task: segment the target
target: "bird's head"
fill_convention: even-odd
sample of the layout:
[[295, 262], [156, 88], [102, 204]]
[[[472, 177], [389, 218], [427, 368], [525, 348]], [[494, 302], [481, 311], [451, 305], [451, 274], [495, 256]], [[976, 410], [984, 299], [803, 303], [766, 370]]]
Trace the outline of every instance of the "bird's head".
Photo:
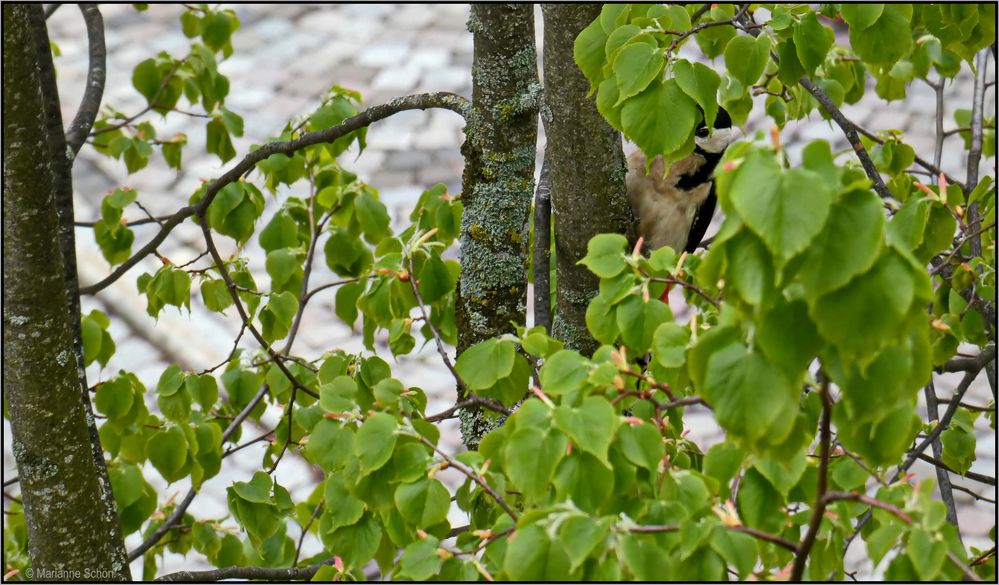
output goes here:
[[698, 148], [708, 153], [716, 154], [722, 152], [734, 141], [736, 137], [732, 127], [732, 121], [728, 112], [723, 108], [719, 107], [714, 123], [714, 127], [713, 132], [709, 130], [703, 119], [695, 131], [695, 143]]

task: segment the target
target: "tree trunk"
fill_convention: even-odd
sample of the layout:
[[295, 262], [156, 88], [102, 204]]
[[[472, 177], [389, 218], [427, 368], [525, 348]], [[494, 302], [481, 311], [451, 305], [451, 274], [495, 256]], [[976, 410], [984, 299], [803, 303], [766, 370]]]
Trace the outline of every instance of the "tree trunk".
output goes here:
[[574, 62], [573, 49], [576, 36], [600, 14], [601, 4], [543, 4], [545, 104], [542, 110], [548, 144], [546, 156], [551, 175], [551, 198], [555, 232], [557, 301], [551, 334], [571, 348], [589, 356], [599, 345], [586, 329], [585, 314], [589, 302], [598, 292], [599, 279], [578, 261], [585, 256], [589, 240], [599, 233], [621, 233], [633, 240], [632, 215], [625, 188], [626, 166], [620, 133], [607, 124], [588, 95], [590, 84]]
[[69, 187], [68, 166], [61, 126], [54, 138], [49, 117], [54, 95], [43, 96], [44, 73], [51, 70], [51, 56], [39, 50], [39, 34], [45, 36], [42, 5], [7, 5], [3, 7], [5, 70], [3, 109], [4, 196], [3, 200], [4, 358], [3, 362], [4, 396], [11, 418], [13, 445], [28, 528], [29, 552], [37, 580], [126, 580], [130, 578], [113, 499], [107, 497], [107, 474], [97, 465], [88, 428], [88, 411], [81, 399], [79, 364], [74, 342], [80, 311], [70, 320], [64, 264], [58, 236], [57, 193]]
[[[530, 216], [537, 132], [537, 104], [540, 88], [538, 81], [532, 5], [480, 4], [472, 6], [468, 26], [474, 37], [473, 86], [473, 117], [466, 124], [466, 140], [462, 148], [465, 161], [462, 190], [463, 214], [460, 242], [461, 252], [461, 270], [456, 311], [459, 353], [475, 343], [513, 330], [513, 323], [525, 323]], [[463, 441], [473, 449], [490, 426], [479, 411], [463, 410], [461, 414]]]

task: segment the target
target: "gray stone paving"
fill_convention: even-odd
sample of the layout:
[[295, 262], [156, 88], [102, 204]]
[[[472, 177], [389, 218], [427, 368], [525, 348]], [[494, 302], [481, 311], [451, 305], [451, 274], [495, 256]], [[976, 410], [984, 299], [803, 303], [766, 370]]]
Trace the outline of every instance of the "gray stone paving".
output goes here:
[[[366, 104], [378, 104], [405, 92], [448, 91], [470, 96], [472, 40], [465, 27], [468, 9], [466, 5], [266, 5], [234, 5], [243, 25], [233, 36], [234, 55], [219, 67], [232, 83], [226, 106], [245, 117], [245, 137], [233, 140], [239, 156], [279, 131], [289, 118], [317, 107], [321, 94], [333, 83], [361, 91]], [[168, 308], [155, 323], [145, 314], [145, 301], [136, 294], [135, 279], [144, 271], [156, 270], [158, 262], [148, 258], [95, 298], [84, 298], [84, 309], [99, 308], [113, 317], [111, 331], [119, 350], [106, 369], [89, 368], [90, 382], [114, 375], [120, 367], [132, 370], [151, 388], [168, 363], [197, 371], [217, 363], [228, 354], [237, 329], [236, 320], [209, 313], [193, 298], [191, 314]], [[462, 122], [453, 112], [433, 111], [404, 113], [371, 126], [365, 153], [342, 156], [342, 163], [379, 189], [397, 225], [402, 225], [421, 190], [444, 181], [453, 193], [460, 189]], [[164, 121], [152, 116], [162, 136], [186, 130], [189, 140], [182, 173], [165, 169], [156, 153], [147, 169], [127, 177], [122, 163], [99, 157], [85, 147], [74, 170], [78, 219], [95, 219], [103, 193], [119, 185], [132, 185], [151, 212], [167, 214], [182, 206], [201, 180], [219, 175], [227, 167], [204, 153], [203, 121], [173, 114]], [[159, 51], [184, 52], [187, 43], [179, 29], [180, 6], [154, 6], [140, 14], [127, 5], [103, 5], [109, 54], [107, 102], [126, 112], [139, 110], [144, 102], [129, 82], [136, 63]], [[860, 103], [844, 107], [844, 114], [869, 129], [901, 128], [918, 152], [927, 153], [933, 144], [932, 115], [935, 107], [932, 89], [918, 82], [911, 87], [909, 100], [887, 105], [873, 94], [873, 85]], [[63, 55], [56, 60], [65, 120], [71, 120], [82, 91], [86, 62], [86, 41], [78, 12], [66, 4], [48, 22]], [[332, 347], [361, 351], [360, 336], [333, 317], [331, 295], [309, 305], [296, 350], [311, 358]], [[430, 399], [429, 411], [441, 411], [453, 402], [453, 384], [431, 345], [395, 361], [395, 376], [425, 389]], [[258, 465], [262, 451], [249, 448], [226, 460], [221, 474], [208, 482], [190, 510], [198, 517], [226, 517], [224, 488], [230, 481], [247, 478]], [[789, 123], [781, 137], [793, 162], [809, 139], [830, 139], [835, 152], [848, 146], [838, 129], [814, 114], [809, 120]], [[961, 525], [968, 543], [984, 544], [995, 517], [995, 508], [958, 492]], [[175, 231], [161, 251], [176, 263], [186, 262], [201, 253], [199, 230], [189, 222]], [[87, 229], [78, 230], [81, 282], [93, 283], [109, 270]], [[300, 458], [287, 457], [278, 472], [297, 500], [306, 496], [317, 476]], [[996, 475], [994, 434], [981, 417], [977, 426], [979, 453], [972, 470]], [[721, 436], [707, 411], [690, 408], [686, 417], [694, 440], [706, 448]], [[965, 72], [947, 90], [947, 127], [954, 108], [971, 106], [971, 77]], [[152, 470], [147, 476], [163, 499], [183, 496], [188, 486], [182, 482], [166, 486]], [[965, 163], [960, 148], [945, 149], [942, 168], [962, 177]], [[162, 571], [205, 566], [201, 560], [168, 554]], [[455, 423], [444, 424], [443, 443], [450, 452], [461, 448]], [[987, 404], [989, 393], [983, 377], [973, 387], [966, 401]], [[255, 274], [266, 278], [255, 238], [246, 248]], [[764, 130], [762, 101], [758, 101], [744, 131]], [[849, 558], [867, 574], [879, 574], [863, 564], [863, 546], [854, 546]], [[4, 422], [4, 472], [12, 472], [8, 424]], [[312, 282], [319, 283], [334, 278], [318, 260]], [[983, 495], [994, 499], [996, 491], [956, 478]], [[937, 385], [941, 396], [956, 385], [955, 375]], [[264, 416], [263, 426], [275, 422], [281, 411], [273, 409]], [[136, 228], [137, 243], [151, 236], [153, 229]], [[455, 487], [462, 479], [445, 471], [441, 477]], [[919, 477], [933, 475], [928, 466], [917, 464]], [[987, 111], [995, 111], [994, 91], [989, 92]], [[392, 360], [383, 338], [378, 352]], [[537, 36], [540, 49], [542, 21], [538, 10]], [[692, 43], [683, 49], [686, 56], [695, 57]], [[141, 540], [133, 534], [127, 545], [133, 547]], [[466, 521], [452, 510], [456, 525]], [[303, 554], [317, 551], [313, 542]], [[982, 172], [994, 172], [990, 161]], [[689, 318], [681, 307], [677, 318]], [[132, 574], [142, 574], [136, 563]]]

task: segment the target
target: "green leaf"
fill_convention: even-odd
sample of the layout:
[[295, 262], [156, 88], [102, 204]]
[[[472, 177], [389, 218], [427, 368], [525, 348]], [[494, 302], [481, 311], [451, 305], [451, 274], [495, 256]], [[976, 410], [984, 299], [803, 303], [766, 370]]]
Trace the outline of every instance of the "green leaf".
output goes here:
[[[909, 19], [901, 8], [890, 4], [885, 4], [881, 15], [871, 24], [862, 28], [850, 26], [850, 45], [859, 57], [870, 64], [890, 68], [895, 62], [909, 54], [913, 46], [912, 31]], [[911, 6], [907, 9], [911, 13]]]
[[266, 341], [272, 343], [287, 336], [299, 306], [297, 297], [289, 292], [270, 294], [267, 303], [260, 313], [261, 334]]
[[499, 380], [509, 375], [514, 367], [515, 348], [512, 342], [492, 338], [477, 344], [467, 349], [458, 356], [455, 365], [455, 369], [471, 390], [480, 390], [490, 388]]
[[870, 476], [859, 464], [850, 457], [846, 456], [841, 456], [830, 465], [831, 478], [842, 490], [853, 491], [862, 490]]
[[880, 251], [886, 225], [880, 199], [870, 190], [854, 190], [845, 194], [831, 206], [826, 224], [810, 245], [799, 274], [805, 289], [806, 297], [813, 300], [826, 293], [846, 285], [853, 277], [868, 270], [877, 258]]
[[744, 87], [751, 87], [761, 76], [769, 60], [770, 42], [768, 35], [761, 35], [756, 38], [746, 35], [741, 35], [732, 39], [725, 48], [724, 56], [726, 68], [731, 76], [740, 81]]
[[566, 432], [573, 441], [579, 448], [596, 456], [608, 469], [611, 465], [607, 459], [607, 452], [612, 438], [620, 420], [610, 402], [603, 397], [591, 396], [585, 399], [579, 408], [571, 408], [562, 404], [553, 411], [553, 418], [556, 427]]
[[391, 457], [396, 441], [397, 436], [395, 432], [397, 427], [396, 419], [391, 415], [386, 413], [377, 413], [367, 418], [361, 426], [357, 433], [355, 441], [355, 452], [362, 475], [366, 475], [382, 467]]
[[943, 445], [942, 460], [952, 469], [962, 474], [968, 471], [975, 460], [976, 439], [974, 433], [961, 428], [951, 427], [941, 433], [940, 438]]
[[214, 116], [206, 125], [206, 147], [207, 151], [218, 156], [223, 163], [227, 162], [236, 156], [236, 152], [231, 140], [229, 132], [226, 128], [221, 116]]
[[635, 42], [623, 47], [614, 59], [613, 68], [619, 91], [618, 104], [644, 90], [648, 85], [659, 77], [664, 64], [664, 60], [657, 47], [641, 42]]
[[559, 395], [575, 390], [588, 377], [591, 366], [590, 361], [574, 350], [560, 350], [547, 359], [541, 368], [539, 374], [539, 378], [543, 390], [547, 393], [553, 395]]
[[233, 20], [229, 15], [222, 11], [212, 11], [207, 14], [202, 21], [203, 25], [201, 35], [206, 45], [215, 51], [221, 50], [229, 41], [232, 33], [235, 28]]
[[349, 428], [345, 428], [341, 422], [325, 419], [321, 419], [313, 428], [306, 446], [306, 453], [327, 472], [332, 471], [344, 465], [353, 457], [354, 449], [354, 434]]
[[602, 463], [597, 457], [585, 452], [576, 452], [564, 458], [559, 465], [552, 482], [555, 487], [556, 495], [559, 500], [570, 500], [582, 510], [595, 513], [604, 508], [612, 496], [614, 485], [614, 475], [609, 464]]
[[740, 481], [737, 496], [737, 506], [740, 518], [744, 520], [748, 526], [772, 533], [780, 533], [786, 517], [779, 509], [784, 505], [784, 499], [760, 473], [751, 467], [744, 474]]
[[622, 340], [629, 348], [640, 354], [645, 353], [652, 345], [655, 332], [661, 324], [672, 320], [672, 314], [667, 304], [657, 299], [650, 299], [646, 302], [636, 294], [628, 297], [617, 306], [616, 319]]
[[708, 128], [713, 128], [718, 109], [717, 93], [720, 83], [720, 78], [717, 72], [702, 63], [688, 61], [684, 59], [680, 59], [673, 62], [673, 74], [680, 88], [698, 104], [704, 112], [705, 124]]
[[926, 581], [935, 579], [938, 575], [946, 558], [947, 546], [942, 538], [936, 538], [921, 530], [913, 530], [909, 535], [906, 551], [907, 555], [920, 579]]
[[112, 466], [108, 469], [114, 497], [119, 509], [127, 507], [139, 500], [143, 495], [145, 483], [141, 470], [137, 465], [126, 462], [119, 462], [119, 464]]
[[241, 498], [247, 501], [257, 503], [274, 503], [271, 494], [273, 483], [269, 475], [262, 471], [256, 471], [249, 482], [233, 482], [232, 487], [235, 493]]
[[664, 82], [653, 82], [644, 91], [625, 102], [621, 112], [621, 120], [625, 135], [637, 144], [640, 149], [651, 159], [660, 154], [666, 157], [687, 144], [698, 118], [698, 114], [694, 100], [687, 96], [673, 78]]
[[665, 452], [664, 448], [663, 437], [654, 425], [648, 424], [628, 424], [620, 427], [618, 431], [618, 439], [622, 452], [627, 460], [636, 465], [655, 473], [657, 470]]
[[771, 444], [780, 444], [792, 430], [797, 406], [795, 399], [797, 392], [779, 370], [758, 353], [749, 351], [741, 345], [733, 344], [713, 354], [709, 360], [703, 394], [712, 407], [720, 425], [732, 435], [742, 439], [751, 447], [762, 441]]
[[778, 179], [779, 167], [771, 155], [755, 150], [748, 155], [731, 183], [731, 199], [736, 210], [754, 232], [762, 238], [775, 257], [785, 262], [804, 250], [821, 229], [828, 215], [833, 194], [826, 182], [814, 172], [799, 168], [784, 172]]
[[372, 244], [377, 244], [384, 238], [391, 235], [390, 218], [384, 205], [365, 189], [354, 201], [356, 216], [366, 240]]
[[559, 538], [570, 561], [569, 571], [573, 572], [593, 553], [602, 549], [601, 545], [605, 542], [610, 531], [611, 520], [607, 518], [596, 521], [588, 516], [570, 516], [561, 526]]
[[504, 571], [510, 580], [522, 581], [563, 580], [568, 574], [568, 557], [560, 544], [548, 537], [544, 529], [534, 523], [517, 530], [509, 539], [503, 565]]
[[627, 245], [627, 240], [622, 234], [599, 234], [588, 241], [587, 254], [579, 263], [585, 265], [592, 272], [602, 278], [612, 278], [624, 270], [626, 266], [624, 251]]
[[712, 446], [708, 451], [703, 460], [703, 473], [718, 480], [721, 486], [721, 495], [726, 498], [730, 492], [729, 483], [739, 469], [745, 457], [745, 452], [734, 444], [727, 441]]
[[607, 41], [607, 35], [597, 18], [592, 23], [582, 30], [574, 41], [573, 56], [577, 65], [591, 83], [596, 83], [603, 78], [602, 71], [605, 59], [604, 47]]
[[776, 490], [785, 498], [793, 487], [799, 482], [806, 469], [806, 455], [804, 450], [800, 450], [793, 458], [777, 459], [770, 457], [757, 459], [754, 464], [754, 468], [765, 477]]
[[163, 431], [157, 432], [150, 437], [146, 445], [146, 454], [149, 460], [165, 480], [171, 483], [184, 477], [187, 473], [180, 473], [183, 469], [184, 465], [187, 460], [188, 448], [188, 443], [186, 435], [181, 427], [174, 425]]
[[356, 402], [357, 385], [353, 378], [344, 374], [335, 378], [331, 381], [320, 386], [320, 405], [325, 411], [333, 413], [351, 410]]
[[400, 561], [400, 569], [404, 575], [417, 581], [424, 581], [428, 580], [440, 571], [443, 560], [437, 553], [440, 541], [431, 535], [426, 538], [416, 541], [404, 548]]
[[283, 209], [276, 213], [260, 233], [259, 240], [262, 248], [268, 252], [283, 248], [293, 248], [299, 246], [299, 240], [298, 236], [299, 228], [298, 224], [292, 216], [287, 210]]
[[905, 528], [898, 524], [887, 523], [880, 526], [872, 532], [865, 538], [868, 554], [874, 566], [877, 566], [891, 548], [900, 543], [902, 534], [905, 532]]
[[834, 43], [834, 34], [832, 30], [819, 23], [815, 12], [809, 11], [802, 16], [800, 21], [794, 29], [793, 39], [799, 63], [803, 66], [806, 75], [812, 75], [817, 67], [821, 66], [827, 53]]
[[456, 280], [444, 262], [437, 254], [432, 254], [427, 260], [420, 271], [417, 279], [419, 291], [424, 302], [429, 303], [435, 302], [454, 290]]
[[[868, 356], [889, 341], [896, 337], [913, 301], [915, 292], [912, 274], [905, 262], [897, 253], [886, 251], [870, 270], [850, 281], [848, 285], [821, 297], [810, 307], [810, 313], [821, 334], [847, 355]], [[864, 335], [857, 335], [857, 331], [863, 331]]]
[[323, 541], [327, 548], [329, 554], [341, 557], [347, 569], [360, 569], [375, 555], [382, 538], [382, 529], [380, 523], [371, 513], [366, 513], [358, 523], [338, 529], [331, 534], [323, 533]]
[[711, 548], [717, 552], [726, 562], [735, 567], [740, 580], [744, 580], [754, 567], [758, 556], [756, 542], [752, 536], [738, 532], [716, 529], [711, 534]]
[[183, 386], [185, 375], [177, 365], [170, 365], [160, 376], [157, 386], [157, 393], [162, 396], [169, 396], [179, 391]]
[[206, 308], [215, 312], [221, 312], [233, 304], [233, 300], [226, 284], [222, 279], [204, 280], [200, 286], [201, 292]]
[[645, 581], [654, 581], [668, 579], [671, 574], [670, 560], [665, 549], [647, 536], [641, 536], [634, 534], [627, 534], [619, 537], [617, 545], [618, 549], [618, 556], [623, 562], [636, 580]]
[[151, 105], [162, 83], [162, 79], [157, 67], [154, 59], [150, 58], [141, 62], [135, 67], [132, 77], [132, 84], [146, 99], [147, 103]]
[[686, 360], [686, 349], [690, 336], [690, 330], [685, 327], [669, 321], [658, 326], [653, 336], [652, 349], [655, 361], [662, 366], [668, 368], [682, 367]]
[[881, 15], [884, 10], [884, 4], [843, 4], [840, 8], [840, 13], [845, 21], [849, 24], [851, 30], [863, 31], [875, 23]]
[[324, 247], [325, 257], [327, 265], [333, 272], [340, 276], [351, 277], [356, 277], [361, 275], [371, 267], [373, 260], [373, 255], [370, 248], [356, 236], [351, 235], [349, 231], [343, 228], [333, 227]]
[[[565, 454], [567, 439], [560, 431], [545, 431], [535, 426], [518, 426], [508, 440], [505, 448], [504, 467], [513, 483], [520, 488], [527, 500], [532, 501], [541, 500], [546, 493], [557, 466]], [[525, 457], [523, 453], [531, 453], [531, 457]]]
[[424, 477], [413, 483], [406, 483], [399, 485], [395, 492], [394, 500], [397, 508], [402, 515], [408, 522], [417, 527], [429, 527], [445, 521], [450, 503], [450, 495], [446, 487], [438, 480]]
[[126, 376], [119, 376], [98, 386], [94, 399], [97, 410], [105, 415], [111, 420], [119, 419], [127, 415], [132, 408], [135, 397], [133, 393], [131, 381]]

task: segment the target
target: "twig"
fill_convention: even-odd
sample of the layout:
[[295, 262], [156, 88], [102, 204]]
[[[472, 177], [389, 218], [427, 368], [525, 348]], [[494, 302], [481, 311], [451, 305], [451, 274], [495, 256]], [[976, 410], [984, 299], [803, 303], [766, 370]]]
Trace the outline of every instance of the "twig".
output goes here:
[[935, 259], [930, 263], [934, 265], [928, 273], [931, 277], [946, 269], [950, 261], [960, 250], [963, 245], [970, 240], [978, 239], [980, 245], [980, 234], [996, 226], [996, 222], [992, 221], [963, 236], [954, 243], [950, 252], [937, 263]]
[[706, 300], [708, 303], [717, 308], [719, 307], [718, 302], [712, 298], [704, 291], [694, 284], [672, 276], [667, 276], [665, 277], [650, 277], [650, 281], [674, 284], [690, 290], [694, 292]]
[[167, 574], [154, 580], [158, 582], [210, 582], [228, 579], [242, 579], [247, 580], [254, 579], [268, 581], [305, 581], [311, 579], [322, 566], [332, 564], [331, 559], [307, 567], [295, 568], [276, 568], [245, 566], [231, 566], [218, 569], [201, 571], [183, 571]]
[[[319, 286], [306, 293], [302, 299], [302, 303], [307, 302], [317, 293], [327, 289], [351, 283], [357, 282], [361, 279], [358, 277], [354, 277], [336, 281]], [[376, 275], [371, 276], [375, 277]]]
[[951, 468], [940, 459], [929, 456], [924, 453], [919, 453], [916, 458], [931, 464], [940, 469], [983, 484], [994, 486], [996, 485], [996, 478], [994, 477], [970, 471], [970, 470], [962, 473]]
[[407, 257], [410, 276], [409, 280], [413, 291], [418, 303], [419, 309], [435, 340], [438, 351], [446, 367], [450, 371], [454, 378], [460, 391], [460, 396], [465, 397], [470, 395], [469, 389], [454, 367], [447, 353], [439, 332], [430, 319], [419, 291], [415, 276], [412, 256]]
[[[976, 55], [976, 67], [971, 119], [971, 144], [968, 154], [965, 198], [966, 202], [979, 182], [979, 166], [982, 154], [983, 138], [983, 106], [985, 89], [984, 84], [988, 66], [987, 52], [983, 50]], [[967, 211], [967, 222], [970, 227], [974, 228], [979, 221], [978, 212], [978, 201], [969, 204]], [[982, 256], [981, 240], [980, 236], [973, 236], [970, 242], [970, 249], [973, 256]]]
[[[940, 495], [946, 507], [947, 513], [947, 521], [955, 527], [958, 540], [963, 543], [960, 534], [959, 524], [950, 477], [947, 470], [937, 466], [936, 473]], [[938, 406], [934, 383], [932, 379], [923, 389], [926, 402], [928, 421], [938, 420]], [[942, 444], [939, 436], [930, 443], [934, 454], [937, 459], [942, 458]]]
[[66, 132], [66, 142], [75, 157], [87, 138], [99, 111], [105, 88], [107, 52], [105, 42], [103, 19], [97, 4], [79, 4], [87, 28], [89, 61], [86, 85], [82, 99], [76, 115]]
[[16, 483], [18, 483], [19, 479], [18, 475], [14, 477], [4, 481], [3, 480], [2, 487], [6, 488]]
[[550, 177], [547, 156], [543, 161], [535, 197], [534, 224], [534, 255], [533, 260], [534, 282], [534, 325], [545, 327], [545, 331], [550, 333], [552, 323], [551, 306], [550, 259], [551, 209], [550, 186]]
[[507, 416], [511, 414], [503, 405], [496, 400], [471, 394], [469, 398], [458, 403], [444, 411], [434, 415], [427, 416], [424, 420], [431, 422], [437, 422], [451, 418], [453, 418], [457, 411], [471, 407], [482, 407]]
[[[159, 217], [150, 217], [122, 223], [125, 227], [133, 227], [152, 223], [156, 223], [162, 226], [165, 221], [169, 220], [173, 216], [161, 216]], [[99, 220], [94, 221], [74, 221], [74, 226], [79, 227], [94, 227]]]
[[[162, 537], [181, 519], [197, 493], [191, 488], [181, 503], [177, 506], [172, 514], [156, 530], [137, 547], [128, 553], [127, 561], [131, 562], [140, 557], [148, 550], [157, 544]], [[269, 384], [264, 384], [258, 392], [222, 433], [220, 444], [224, 444], [228, 439], [249, 415], [250, 413], [269, 391]], [[226, 457], [229, 453], [223, 453], [222, 458]]]
[[442, 108], [451, 110], [468, 119], [472, 116], [469, 101], [464, 97], [446, 92], [409, 95], [394, 99], [387, 103], [372, 107], [327, 129], [305, 134], [293, 140], [269, 143], [249, 153], [228, 171], [210, 183], [205, 189], [204, 195], [198, 203], [181, 208], [165, 221], [160, 231], [145, 245], [119, 266], [108, 276], [99, 282], [80, 289], [80, 295], [92, 295], [113, 283], [147, 255], [155, 250], [176, 226], [194, 215], [205, 211], [222, 188], [235, 181], [254, 168], [257, 163], [277, 153], [289, 155], [301, 149], [317, 144], [332, 142], [354, 131], [403, 111], [418, 109]]
[[831, 433], [830, 422], [832, 405], [829, 393], [829, 381], [827, 376], [823, 375], [819, 393], [822, 403], [820, 422], [819, 461], [818, 470], [816, 500], [805, 536], [796, 549], [790, 580], [795, 581], [801, 581], [805, 567], [805, 563], [810, 553], [820, 527], [827, 503], [826, 496], [828, 484], [828, 470], [830, 458]]
[[970, 495], [976, 500], [981, 501], [995, 505], [996, 504], [996, 500], [983, 496], [959, 484], [952, 484], [952, 488]]
[[505, 501], [482, 477], [442, 451], [432, 442], [421, 435], [418, 438], [422, 443], [428, 446], [448, 463], [448, 466], [454, 468], [479, 485], [486, 493], [490, 495], [497, 504], [515, 521], [519, 520], [519, 516]]
[[678, 45], [685, 39], [707, 28], [728, 25], [734, 26], [748, 11], [750, 4], [741, 4], [739, 9], [733, 17], [729, 19], [718, 21], [711, 21], [699, 24], [683, 32], [666, 30], [661, 31], [665, 34], [678, 36], [671, 43], [666, 52], [671, 55]]
[[318, 516], [322, 509], [324, 502], [320, 501], [315, 508], [310, 518], [302, 528], [302, 532], [297, 545], [292, 567], [297, 567], [305, 537], [308, 533], [309, 529]]
[[[743, 533], [768, 542], [775, 544], [793, 552], [798, 549], [798, 545], [777, 535], [772, 534], [765, 532], [746, 526], [740, 525], [734, 526], [726, 526], [725, 528], [732, 531]], [[640, 525], [627, 528], [628, 532], [639, 534], [656, 534], [677, 532], [681, 530], [680, 525]]]
[[[964, 192], [968, 192], [964, 183], [943, 172], [939, 167], [928, 161], [927, 161], [916, 154], [913, 162], [930, 172], [932, 176], [937, 177], [943, 173], [948, 183], [958, 185]], [[884, 144], [885, 140], [874, 133], [858, 125], [854, 124], [854, 128], [862, 135], [870, 139], [879, 144]]]
[[995, 556], [997, 551], [996, 546], [993, 546], [988, 550], [983, 553], [978, 557], [973, 560], [968, 564], [971, 566], [976, 566], [985, 563], [990, 557]]
[[936, 135], [933, 164], [938, 167], [941, 163], [943, 146], [944, 139], [946, 135], [943, 128], [944, 120], [944, 101], [943, 97], [944, 89], [944, 79], [941, 74], [936, 84], [930, 84], [934, 88], [936, 108], [935, 118], [936, 126]]
[[888, 189], [875, 165], [860, 140], [856, 126], [847, 118], [843, 114], [827, 94], [807, 77], [803, 76], [797, 82], [814, 97], [841, 129], [860, 161], [866, 173], [873, 183], [873, 188], [881, 198], [895, 198]]

